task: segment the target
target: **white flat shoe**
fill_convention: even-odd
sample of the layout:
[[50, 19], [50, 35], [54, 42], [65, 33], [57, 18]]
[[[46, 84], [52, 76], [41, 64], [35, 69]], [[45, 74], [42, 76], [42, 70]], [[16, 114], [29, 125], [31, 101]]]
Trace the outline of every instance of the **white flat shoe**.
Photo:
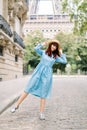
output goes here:
[[18, 106], [16, 107], [15, 107], [11, 109], [11, 113], [17, 112], [15, 111], [20, 107]]
[[45, 120], [45, 115], [42, 113], [40, 113], [39, 118], [41, 120]]

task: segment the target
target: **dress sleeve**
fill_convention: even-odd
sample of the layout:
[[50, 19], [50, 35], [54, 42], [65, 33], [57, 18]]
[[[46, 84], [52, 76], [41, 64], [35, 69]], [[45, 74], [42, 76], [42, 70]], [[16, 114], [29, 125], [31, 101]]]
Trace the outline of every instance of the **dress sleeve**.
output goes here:
[[58, 62], [64, 64], [68, 63], [67, 62], [66, 55], [62, 53], [60, 57], [58, 56], [57, 55], [56, 62]]
[[43, 51], [42, 49], [41, 51], [41, 47], [44, 45], [42, 43], [38, 43], [36, 46], [35, 48], [34, 46], [34, 50], [40, 55], [42, 55]]

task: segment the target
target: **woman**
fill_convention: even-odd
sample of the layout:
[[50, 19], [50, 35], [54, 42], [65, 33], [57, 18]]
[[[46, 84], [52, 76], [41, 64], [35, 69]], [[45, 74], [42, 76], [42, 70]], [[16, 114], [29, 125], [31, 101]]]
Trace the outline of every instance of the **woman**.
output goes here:
[[39, 118], [42, 120], [46, 119], [45, 118], [43, 111], [44, 113], [44, 111], [46, 99], [50, 97], [52, 85], [52, 67], [55, 62], [59, 62], [64, 64], [68, 63], [67, 62], [65, 54], [63, 54], [61, 49], [60, 48], [59, 42], [55, 40], [53, 40], [48, 43], [49, 45], [46, 51], [42, 50], [41, 49], [42, 46], [46, 46], [47, 44], [46, 42], [42, 43], [39, 43], [35, 48], [35, 50], [41, 57], [40, 63], [38, 64], [33, 73], [31, 78], [27, 84], [27, 85], [24, 91], [16, 103], [14, 108], [11, 111], [12, 113], [16, 111], [19, 107], [19, 106], [23, 100], [27, 97], [28, 94], [32, 94], [36, 96], [41, 98], [40, 103], [40, 113]]

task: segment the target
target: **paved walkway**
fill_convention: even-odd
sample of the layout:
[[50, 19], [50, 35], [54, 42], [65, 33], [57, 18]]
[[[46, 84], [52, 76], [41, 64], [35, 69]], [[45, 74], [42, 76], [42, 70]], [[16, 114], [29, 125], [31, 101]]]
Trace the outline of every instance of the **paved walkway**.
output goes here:
[[[53, 83], [53, 89], [51, 98], [48, 101], [47, 99], [46, 107], [45, 111], [46, 119], [45, 121], [40, 121], [38, 117], [39, 111], [39, 98], [29, 95], [21, 105], [17, 112], [12, 114], [10, 111], [11, 108], [7, 109], [4, 113], [1, 114], [0, 119], [0, 130], [4, 130], [8, 129], [11, 130], [54, 130], [52, 129], [59, 130], [87, 130], [87, 77], [83, 76], [82, 77], [78, 76], [74, 77], [74, 76], [69, 77], [65, 76], [54, 76]], [[26, 80], [27, 82], [28, 78], [23, 79], [25, 80], [21, 80], [21, 82], [23, 85], [24, 87]]]
[[18, 98], [20, 94], [23, 90], [27, 82], [30, 78], [30, 74], [29, 76], [26, 76], [22, 78], [12, 80], [0, 82], [0, 114], [6, 109], [10, 106], [8, 105], [12, 105], [12, 103]]

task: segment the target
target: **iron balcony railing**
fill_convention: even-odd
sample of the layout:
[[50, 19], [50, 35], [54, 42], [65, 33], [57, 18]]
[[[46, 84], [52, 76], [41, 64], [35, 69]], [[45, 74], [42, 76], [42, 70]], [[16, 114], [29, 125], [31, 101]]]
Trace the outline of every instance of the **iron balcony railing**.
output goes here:
[[26, 5], [28, 6], [29, 2], [29, 0], [25, 0]]
[[14, 42], [18, 43], [22, 48], [25, 48], [23, 40], [14, 30], [13, 36], [14, 34], [13, 40], [14, 38]]
[[10, 30], [10, 25], [8, 23], [1, 14], [0, 16], [0, 29], [2, 29], [7, 35], [11, 37], [13, 35], [11, 29]]
[[11, 28], [10, 30], [10, 26], [7, 22], [3, 17], [4, 16], [0, 15], [0, 29], [2, 29], [8, 36], [12, 37], [13, 34], [13, 39], [14, 41], [14, 42], [18, 43], [22, 48], [25, 48], [23, 41], [23, 39], [14, 31], [12, 34]]

